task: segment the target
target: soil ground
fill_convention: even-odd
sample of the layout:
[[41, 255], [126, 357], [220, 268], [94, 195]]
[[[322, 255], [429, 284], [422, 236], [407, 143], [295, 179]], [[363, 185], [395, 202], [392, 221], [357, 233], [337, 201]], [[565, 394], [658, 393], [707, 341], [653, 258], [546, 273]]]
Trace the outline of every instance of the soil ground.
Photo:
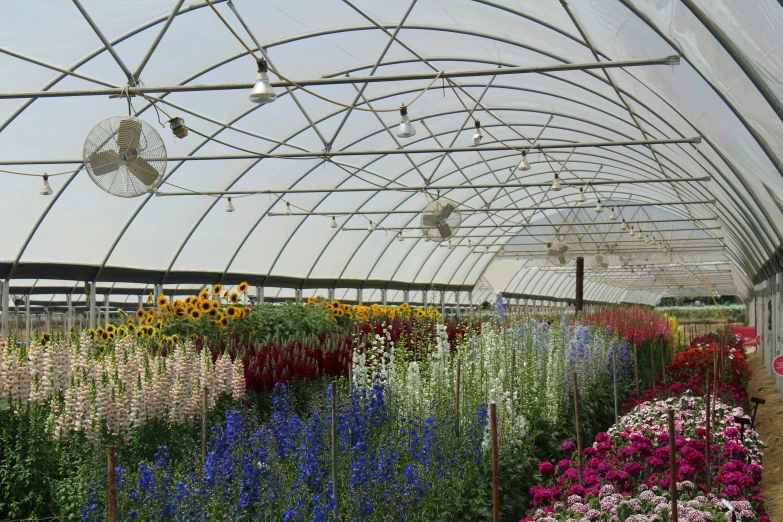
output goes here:
[[766, 404], [760, 405], [756, 416], [755, 427], [765, 445], [763, 459], [763, 477], [762, 486], [769, 516], [773, 522], [783, 522], [783, 401], [758, 354], [756, 351], [748, 355], [748, 364], [753, 371], [749, 385], [749, 397], [758, 397], [766, 400]]

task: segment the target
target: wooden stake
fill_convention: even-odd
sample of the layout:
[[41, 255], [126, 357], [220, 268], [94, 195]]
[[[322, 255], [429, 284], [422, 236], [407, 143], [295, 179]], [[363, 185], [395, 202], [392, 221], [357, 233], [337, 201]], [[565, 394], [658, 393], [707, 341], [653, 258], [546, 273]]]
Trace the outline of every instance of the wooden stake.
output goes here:
[[333, 496], [335, 500], [335, 510], [334, 519], [339, 521], [338, 512], [338, 508], [339, 504], [338, 499], [337, 462], [337, 394], [336, 381], [331, 381], [331, 400], [332, 398], [331, 410], [331, 468], [333, 492]]
[[655, 380], [654, 359], [654, 349], [655, 341], [653, 341], [650, 346], [651, 360], [651, 387], [655, 389]]
[[500, 522], [500, 511], [499, 507], [500, 503], [499, 492], [498, 445], [496, 407], [496, 403], [490, 403], [490, 420], [492, 452], [492, 477], [493, 499], [493, 522]]
[[662, 369], [662, 373], [664, 386], [666, 386], [667, 382], [666, 375], [666, 364], [665, 359], [666, 345], [664, 345], [662, 351], [661, 349]]
[[107, 449], [108, 470], [108, 516], [109, 522], [117, 522], [117, 495], [115, 469], [116, 465], [115, 454], [115, 450], [114, 446], [109, 446]]
[[710, 452], [710, 388], [709, 390], [711, 373], [707, 371], [706, 380], [706, 424], [705, 447], [705, 455], [706, 481], [707, 490], [709, 493], [711, 486]]
[[583, 470], [582, 460], [581, 417], [579, 398], [578, 377], [577, 372], [573, 372], [573, 388], [576, 425], [576, 433], [578, 458], [577, 462], [578, 464], [578, 475], [579, 485], [583, 486], [582, 468]]
[[670, 495], [672, 504], [671, 507], [671, 522], [678, 522], [677, 489], [676, 485], [677, 481], [676, 470], [676, 456], [675, 433], [674, 411], [669, 407], [668, 412], [669, 442], [670, 470], [669, 479], [670, 477]]
[[617, 378], [616, 369], [617, 355], [616, 350], [613, 353], [613, 363], [612, 367], [613, 375], [614, 402], [615, 416], [615, 423], [617, 424], [619, 421], [618, 395], [617, 386]]
[[456, 419], [455, 424], [456, 436], [459, 437], [460, 429], [460, 399], [461, 377], [461, 359], [457, 359], [456, 374], [456, 403], [455, 407], [456, 411]]
[[634, 351], [635, 373], [636, 395], [636, 400], [639, 401], [640, 399], [640, 386], [639, 381], [638, 358], [638, 350], [636, 345], [634, 343]]
[[208, 393], [207, 387], [203, 387], [202, 390], [202, 463], [206, 463], [207, 449], [207, 434], [208, 432], [207, 427], [208, 399], [207, 401]]

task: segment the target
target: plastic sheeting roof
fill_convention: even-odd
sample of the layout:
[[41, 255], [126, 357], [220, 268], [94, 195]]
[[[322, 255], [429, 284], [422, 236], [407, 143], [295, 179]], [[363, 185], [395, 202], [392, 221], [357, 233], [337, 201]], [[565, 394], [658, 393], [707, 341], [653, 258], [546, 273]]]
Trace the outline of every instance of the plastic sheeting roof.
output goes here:
[[[79, 164], [57, 161], [80, 159], [84, 138], [94, 125], [108, 116], [127, 114], [126, 100], [99, 96], [23, 98], [0, 95], [0, 210], [0, 276], [17, 286], [62, 286], [64, 281], [89, 280], [176, 285], [253, 278], [258, 285], [315, 288], [393, 285], [395, 289], [470, 289], [480, 282], [506, 294], [573, 297], [572, 270], [546, 263], [547, 242], [566, 241], [574, 254], [606, 254], [609, 268], [587, 271], [586, 299], [654, 303], [663, 295], [718, 293], [752, 294], [754, 278], [776, 262], [783, 224], [779, 194], [783, 194], [783, 8], [776, 1], [642, 0], [502, 1], [422, 0], [408, 2], [297, 0], [215, 2], [216, 8], [251, 47], [254, 35], [279, 71], [294, 79], [401, 74], [646, 59], [681, 54], [681, 64], [473, 77], [439, 80], [408, 111], [418, 132], [414, 138], [396, 138], [399, 114], [352, 111], [296, 89], [277, 88], [278, 100], [260, 107], [250, 102], [244, 89], [155, 94], [168, 114], [183, 117], [192, 133], [181, 141], [159, 126], [156, 111], [141, 97], [133, 98], [134, 112], [159, 129], [170, 157], [271, 153], [469, 147], [474, 117], [508, 150], [342, 156], [303, 159], [255, 158], [203, 161], [170, 160], [160, 192], [270, 191], [232, 199], [237, 212], [225, 213], [226, 198], [199, 195], [119, 199], [99, 190]], [[80, 2], [95, 28], [74, 3], [33, 0], [5, 4], [0, 29], [0, 93], [97, 89], [128, 85], [126, 73], [98, 35], [98, 30], [131, 72], [152, 52], [138, 80], [146, 86], [252, 83], [257, 69], [249, 55], [203, 1]], [[425, 79], [307, 87], [344, 104], [389, 109], [408, 102], [431, 82]], [[434, 197], [450, 198], [466, 213], [451, 246], [424, 241], [417, 229], [421, 209]], [[672, 258], [621, 233], [607, 215], [614, 204], [621, 217], [673, 248]], [[573, 210], [579, 182], [656, 180], [709, 177], [697, 182], [593, 185], [584, 209]], [[702, 143], [569, 148], [571, 143], [702, 137]], [[530, 153], [531, 171], [514, 171], [521, 154], [541, 132], [540, 143], [564, 146]], [[18, 176], [9, 172], [52, 175], [53, 197], [39, 196], [40, 177]], [[711, 201], [715, 202], [624, 208], [621, 204]], [[364, 188], [359, 191], [279, 193], [283, 190]], [[325, 214], [280, 216], [287, 201], [293, 209]], [[549, 191], [554, 171], [561, 171], [563, 191]], [[433, 190], [376, 190], [380, 187], [404, 189], [430, 184]], [[592, 212], [598, 197], [608, 209], [601, 215]], [[486, 133], [482, 146], [499, 144]], [[231, 7], [246, 21], [249, 35]], [[334, 212], [338, 228], [328, 227]]]

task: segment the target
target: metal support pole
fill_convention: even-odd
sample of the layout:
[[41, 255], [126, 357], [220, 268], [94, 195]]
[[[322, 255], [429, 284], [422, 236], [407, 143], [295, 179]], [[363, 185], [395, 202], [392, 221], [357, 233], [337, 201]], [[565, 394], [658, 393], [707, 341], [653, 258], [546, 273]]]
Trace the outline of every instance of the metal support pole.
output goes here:
[[301, 303], [302, 299], [302, 290], [301, 288], [297, 288], [296, 290], [295, 288], [295, 300], [297, 303]]
[[105, 294], [104, 297], [104, 324], [108, 324], [110, 320], [109, 299], [109, 294]]
[[329, 302], [333, 302], [335, 299], [335, 288], [332, 287], [328, 289], [328, 298]]
[[445, 318], [446, 313], [445, 302], [445, 290], [442, 290], [440, 294], [441, 306], [441, 316], [444, 320]]
[[468, 293], [468, 297], [470, 310], [470, 318], [474, 320], [475, 312], [473, 302], [473, 293], [471, 289]]
[[51, 312], [48, 307], [45, 307], [44, 315], [45, 325], [45, 332], [47, 333], [51, 333], [52, 323], [52, 316]]
[[403, 293], [404, 297], [403, 296], [404, 302], [409, 304], [409, 290], [405, 289]]
[[583, 309], [583, 293], [584, 271], [584, 257], [576, 257], [576, 278], [575, 301], [575, 313], [579, 314]]
[[265, 299], [264, 288], [263, 286], [258, 286], [257, 289], [257, 303], [259, 304], [263, 304]]
[[456, 317], [459, 318], [460, 316], [460, 292], [455, 290], [454, 295], [455, 293], [456, 309]]
[[3, 339], [8, 339], [9, 308], [9, 293], [10, 279], [0, 283], [2, 287], [2, 335]]
[[25, 296], [25, 328], [26, 336], [25, 340], [27, 345], [30, 346], [32, 342], [32, 319], [30, 309], [30, 298], [29, 294]]
[[90, 287], [88, 298], [89, 304], [89, 328], [92, 329], [96, 327], [97, 320], [96, 301], [96, 286], [94, 282]]
[[384, 287], [381, 291], [382, 304], [383, 306], [387, 306], [388, 301], [387, 300], [387, 289], [385, 288]]
[[356, 298], [358, 305], [363, 306], [363, 289], [359, 288], [356, 289], [356, 294], [357, 294]]
[[72, 294], [68, 294], [66, 297], [67, 307], [65, 322], [66, 331], [65, 332], [66, 336], [68, 336], [73, 326], [73, 313]]

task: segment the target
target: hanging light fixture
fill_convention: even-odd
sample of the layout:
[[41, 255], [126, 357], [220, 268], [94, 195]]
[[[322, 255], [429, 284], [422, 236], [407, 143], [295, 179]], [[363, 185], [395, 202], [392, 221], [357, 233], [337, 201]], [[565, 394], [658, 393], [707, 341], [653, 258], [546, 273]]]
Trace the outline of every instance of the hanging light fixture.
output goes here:
[[335, 229], [336, 229], [338, 225], [337, 224], [335, 217], [333, 216], [330, 224], [330, 228]]
[[227, 203], [224, 211], [230, 213], [235, 211], [235, 208], [231, 200], [231, 196], [227, 198]]
[[587, 201], [587, 199], [584, 193], [584, 188], [580, 187], [576, 200], [579, 203], [583, 203]]
[[375, 229], [375, 227], [372, 221], [370, 221], [368, 226], [368, 230], [369, 232], [373, 232]]
[[401, 121], [397, 132], [397, 136], [401, 138], [408, 138], [413, 137], [416, 133], [416, 131], [409, 119], [406, 106], [402, 105], [400, 109]]
[[530, 254], [529, 259], [530, 262], [533, 262], [534, 260], [533, 256], [534, 255]]
[[404, 239], [402, 233], [399, 233], [398, 237], [398, 241], [402, 242]]
[[269, 81], [267, 73], [268, 71], [268, 65], [265, 59], [261, 58], [258, 62], [258, 73], [255, 86], [253, 88], [249, 96], [250, 101], [262, 105], [275, 101], [276, 97], [276, 94]]
[[618, 216], [617, 215], [615, 211], [614, 206], [611, 210], [611, 212], [609, 218], [611, 220], [616, 220]]
[[468, 247], [472, 247], [472, 242], [469, 238], [468, 243]]
[[506, 255], [505, 254], [505, 252], [504, 247], [501, 247], [500, 254], [502, 256]]
[[489, 254], [490, 253], [489, 248], [489, 246], [486, 246], [485, 249], [485, 254]]
[[558, 191], [562, 190], [562, 186], [561, 182], [557, 173], [555, 173], [555, 175], [551, 188], [552, 191]]
[[527, 151], [523, 151], [522, 153], [522, 157], [518, 165], [517, 169], [523, 171], [527, 171], [531, 169], [531, 166], [527, 158]]
[[624, 219], [623, 219], [621, 224], [620, 227], [621, 230], [627, 230], [628, 226]]
[[41, 195], [47, 196], [52, 195], [53, 191], [48, 181], [48, 175], [44, 173], [42, 184], [40, 189], [39, 192]]
[[291, 213], [290, 205], [287, 201], [286, 203], [286, 207], [284, 211], [285, 216], [286, 215], [290, 215]]
[[644, 236], [642, 232], [640, 230], [637, 235], [637, 239], [641, 239], [640, 240], [644, 238]]
[[483, 137], [481, 131], [481, 127], [480, 122], [477, 118], [475, 121], [475, 132], [472, 138], [472, 141], [475, 146], [479, 145]]
[[176, 138], [182, 139], [188, 136], [189, 129], [184, 123], [184, 119], [180, 117], [175, 117], [168, 120], [170, 127], [173, 134]]
[[634, 228], [632, 224], [629, 228], [629, 236], [634, 236]]
[[447, 247], [448, 249], [452, 249], [453, 247], [451, 240], [449, 240], [448, 243]]
[[644, 240], [645, 243], [648, 244], [650, 243], [650, 239], [649, 234], [647, 235], [646, 236]]
[[602, 213], [603, 209], [600, 199], [599, 198], [597, 204], [595, 208], [595, 212], [598, 214]]
[[516, 254], [515, 259], [516, 257], [516, 261], [519, 261], [520, 259], [519, 254]]
[[424, 238], [425, 242], [429, 242], [430, 241], [430, 237], [425, 233]]

